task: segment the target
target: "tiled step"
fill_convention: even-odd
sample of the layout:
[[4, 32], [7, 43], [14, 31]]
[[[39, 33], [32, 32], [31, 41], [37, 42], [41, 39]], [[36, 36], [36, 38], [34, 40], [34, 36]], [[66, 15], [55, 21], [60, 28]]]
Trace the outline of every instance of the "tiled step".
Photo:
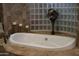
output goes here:
[[3, 46], [0, 46], [0, 53], [6, 53], [6, 52]]
[[7, 53], [0, 53], [0, 56], [9, 56], [11, 54]]
[[9, 53], [6, 51], [5, 50], [3, 46], [0, 46], [0, 56], [17, 56], [17, 55], [10, 53]]

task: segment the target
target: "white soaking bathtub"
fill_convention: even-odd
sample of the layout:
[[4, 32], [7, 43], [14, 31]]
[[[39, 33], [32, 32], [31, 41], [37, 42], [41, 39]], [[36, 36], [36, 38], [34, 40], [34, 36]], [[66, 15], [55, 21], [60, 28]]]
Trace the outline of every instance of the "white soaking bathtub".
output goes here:
[[12, 34], [9, 39], [9, 42], [12, 44], [21, 46], [25, 47], [38, 48], [38, 49], [41, 48], [52, 50], [65, 50], [74, 48], [76, 44], [76, 42], [75, 38], [71, 37], [60, 36], [54, 35], [46, 35], [40, 34], [26, 33], [14, 33], [16, 34]]

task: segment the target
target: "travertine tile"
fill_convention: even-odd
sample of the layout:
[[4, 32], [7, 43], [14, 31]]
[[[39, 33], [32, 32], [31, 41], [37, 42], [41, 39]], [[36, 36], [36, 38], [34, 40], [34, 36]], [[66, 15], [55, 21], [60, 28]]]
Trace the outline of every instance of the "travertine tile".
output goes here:
[[[29, 25], [29, 19], [28, 21], [29, 17], [29, 9], [28, 4], [22, 4], [20, 3], [16, 4], [10, 3], [12, 4], [3, 4], [3, 10], [4, 8], [3, 13], [4, 17], [4, 21], [5, 25], [4, 23], [4, 28], [6, 32], [10, 32], [11, 29], [12, 31], [12, 24], [13, 22], [17, 22], [17, 25], [21, 23], [24, 25], [22, 26]], [[15, 29], [18, 30], [18, 28]], [[6, 26], [6, 24], [7, 24], [7, 25]], [[23, 30], [24, 30], [24, 29], [23, 28]]]
[[79, 49], [78, 48], [74, 48], [69, 50], [57, 51], [50, 50], [52, 51], [45, 49], [41, 49], [43, 48], [38, 49], [27, 47], [26, 48], [18, 46], [12, 45], [4, 45], [4, 46], [6, 50], [7, 51], [14, 54], [19, 55], [32, 56], [78, 56], [79, 54]]

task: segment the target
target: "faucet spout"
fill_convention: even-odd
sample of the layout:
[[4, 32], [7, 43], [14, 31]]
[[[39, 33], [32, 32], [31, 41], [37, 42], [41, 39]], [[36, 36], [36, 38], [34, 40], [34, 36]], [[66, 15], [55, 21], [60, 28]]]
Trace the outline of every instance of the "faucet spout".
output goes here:
[[55, 34], [54, 29], [55, 20], [56, 20], [58, 16], [58, 12], [53, 9], [49, 9], [48, 11], [48, 15], [49, 19], [51, 22], [52, 26], [52, 30], [51, 34], [54, 35]]

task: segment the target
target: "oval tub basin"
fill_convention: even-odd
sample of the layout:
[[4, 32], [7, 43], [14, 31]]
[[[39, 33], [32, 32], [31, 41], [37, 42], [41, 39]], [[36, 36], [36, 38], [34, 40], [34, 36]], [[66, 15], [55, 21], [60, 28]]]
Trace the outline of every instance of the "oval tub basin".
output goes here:
[[76, 42], [75, 38], [71, 37], [60, 36], [56, 35], [46, 35], [40, 34], [26, 33], [14, 33], [16, 34], [12, 34], [9, 39], [9, 42], [13, 44], [25, 47], [38, 48], [42, 48], [52, 50], [65, 50], [74, 48], [76, 44]]

